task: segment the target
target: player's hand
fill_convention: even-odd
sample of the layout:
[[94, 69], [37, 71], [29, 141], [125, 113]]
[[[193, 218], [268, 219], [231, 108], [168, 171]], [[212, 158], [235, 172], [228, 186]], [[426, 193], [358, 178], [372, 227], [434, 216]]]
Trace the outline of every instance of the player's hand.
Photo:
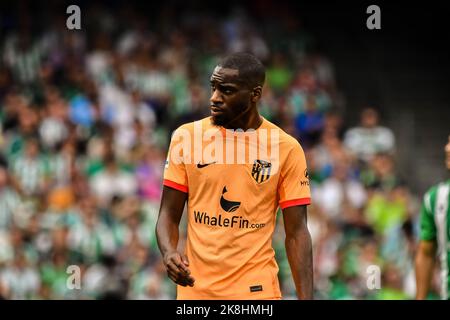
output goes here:
[[184, 286], [188, 286], [192, 287], [194, 285], [195, 279], [190, 275], [189, 264], [187, 257], [183, 255], [176, 251], [167, 253], [164, 257], [164, 264], [166, 268], [169, 278], [177, 284]]

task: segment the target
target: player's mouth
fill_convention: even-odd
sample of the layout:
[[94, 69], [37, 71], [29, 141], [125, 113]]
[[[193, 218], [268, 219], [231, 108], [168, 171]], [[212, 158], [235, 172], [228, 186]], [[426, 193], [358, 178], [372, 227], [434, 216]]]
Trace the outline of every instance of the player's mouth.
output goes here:
[[224, 113], [224, 110], [218, 107], [214, 106], [210, 106], [211, 114], [213, 116], [217, 116]]

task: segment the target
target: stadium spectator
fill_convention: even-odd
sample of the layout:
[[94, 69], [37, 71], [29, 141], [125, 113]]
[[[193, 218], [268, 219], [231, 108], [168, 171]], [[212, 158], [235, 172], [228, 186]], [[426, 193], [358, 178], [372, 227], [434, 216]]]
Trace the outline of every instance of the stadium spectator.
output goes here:
[[384, 127], [379, 124], [379, 114], [374, 108], [366, 108], [361, 112], [360, 126], [348, 130], [345, 134], [344, 143], [347, 148], [361, 160], [365, 162], [370, 161], [375, 154], [380, 153], [393, 153], [395, 146], [395, 139], [392, 131], [388, 128]]

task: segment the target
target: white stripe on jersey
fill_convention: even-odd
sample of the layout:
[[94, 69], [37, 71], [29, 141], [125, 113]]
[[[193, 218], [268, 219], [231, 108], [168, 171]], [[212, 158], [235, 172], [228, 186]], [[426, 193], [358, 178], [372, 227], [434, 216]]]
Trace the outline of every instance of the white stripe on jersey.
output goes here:
[[448, 299], [448, 278], [449, 272], [447, 256], [448, 254], [448, 249], [447, 245], [448, 241], [447, 218], [448, 206], [448, 201], [450, 188], [450, 184], [446, 183], [440, 183], [437, 190], [435, 213], [435, 222], [438, 229], [439, 252], [439, 256], [441, 264], [441, 298], [445, 300]]

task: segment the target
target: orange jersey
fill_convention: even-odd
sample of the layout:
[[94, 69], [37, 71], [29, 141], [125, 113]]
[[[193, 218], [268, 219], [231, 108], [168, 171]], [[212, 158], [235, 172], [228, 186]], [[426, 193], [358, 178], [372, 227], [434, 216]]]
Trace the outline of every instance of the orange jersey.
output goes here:
[[188, 215], [188, 223], [186, 251], [192, 276], [196, 279], [193, 287], [177, 286], [177, 299], [281, 299], [281, 294], [277, 277], [278, 269], [272, 244], [272, 236], [274, 231], [278, 207], [285, 208], [290, 206], [310, 204], [310, 192], [305, 155], [298, 141], [264, 118], [260, 127], [252, 132], [236, 132], [212, 125], [210, 117], [180, 126], [173, 134], [164, 173], [164, 185], [188, 193], [187, 209]]

